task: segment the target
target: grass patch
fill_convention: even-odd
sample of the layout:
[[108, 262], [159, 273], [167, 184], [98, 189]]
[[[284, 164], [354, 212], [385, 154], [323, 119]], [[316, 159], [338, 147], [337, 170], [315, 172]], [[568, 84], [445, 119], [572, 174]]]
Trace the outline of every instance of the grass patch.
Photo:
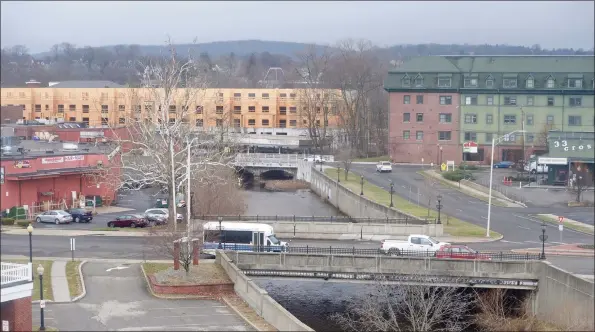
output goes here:
[[168, 285], [175, 285], [208, 284], [229, 283], [230, 279], [224, 269], [219, 264], [213, 263], [201, 263], [197, 266], [191, 265], [190, 272], [187, 276], [181, 265], [180, 268], [179, 273], [173, 273], [173, 263], [144, 263], [143, 266], [147, 275], [154, 275], [162, 273], [166, 273], [166, 279], [159, 282]]
[[79, 266], [81, 265], [81, 261], [68, 261], [66, 264], [66, 276], [68, 284], [70, 296], [72, 298], [79, 297], [82, 293], [82, 283], [79, 272]]
[[[33, 277], [34, 281], [32, 293], [32, 301], [40, 300], [40, 287], [39, 276], [37, 273], [37, 267], [41, 264], [44, 268], [43, 281], [43, 292], [44, 300], [53, 300], [53, 293], [51, 281], [51, 268], [54, 261], [42, 260], [37, 260], [33, 259]], [[7, 262], [23, 264], [26, 264], [30, 261], [26, 260], [7, 260]]]
[[593, 250], [595, 249], [595, 245], [589, 244], [581, 244], [577, 246], [582, 249], [589, 249]]
[[163, 271], [169, 268], [169, 267], [173, 267], [173, 263], [143, 263], [143, 267], [147, 275], [152, 275], [158, 272]]
[[388, 155], [384, 155], [382, 156], [365, 158], [361, 158], [353, 159], [354, 162], [375, 162], [386, 161], [390, 161], [390, 157]]
[[[563, 223], [565, 229], [566, 228], [593, 235], [595, 234], [593, 230], [593, 229], [579, 225], [577, 225], [569, 223]], [[544, 215], [538, 214], [533, 216], [545, 222], [552, 224], [559, 224], [559, 220], [556, 218], [551, 217]]]
[[[59, 329], [53, 327], [45, 326], [45, 330], [43, 331], [50, 331], [52, 332], [59, 331]], [[37, 327], [33, 327], [33, 331], [38, 332], [40, 328], [40, 326], [35, 326]]]
[[[441, 212], [441, 219], [444, 225], [444, 232], [452, 236], [462, 236], [485, 237], [485, 229], [481, 227], [472, 224], [447, 215]], [[417, 217], [424, 218], [437, 218], [437, 211], [412, 203], [406, 199], [394, 194], [393, 202], [396, 209]], [[386, 206], [390, 205], [390, 194], [384, 189], [370, 183], [364, 179], [364, 196], [378, 203]], [[360, 193], [360, 175], [349, 171], [347, 182], [345, 178], [342, 168], [340, 176], [342, 185], [356, 193]], [[333, 179], [336, 177], [337, 169], [326, 169], [324, 172]], [[490, 237], [497, 238], [501, 236], [498, 232], [490, 231]]]

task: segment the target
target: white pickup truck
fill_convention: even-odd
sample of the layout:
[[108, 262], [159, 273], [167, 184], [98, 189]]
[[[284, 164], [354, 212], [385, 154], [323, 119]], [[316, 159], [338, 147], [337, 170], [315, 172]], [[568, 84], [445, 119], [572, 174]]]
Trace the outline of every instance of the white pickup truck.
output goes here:
[[441, 242], [429, 236], [425, 235], [418, 235], [414, 234], [409, 236], [407, 241], [391, 240], [386, 240], [382, 241], [381, 246], [381, 250], [385, 253], [391, 255], [406, 255], [410, 251], [412, 255], [420, 251], [435, 252], [440, 249], [443, 245], [448, 245], [451, 243]]
[[384, 172], [392, 172], [392, 166], [391, 162], [387, 161], [378, 162], [378, 163], [376, 167], [376, 171], [381, 173]]

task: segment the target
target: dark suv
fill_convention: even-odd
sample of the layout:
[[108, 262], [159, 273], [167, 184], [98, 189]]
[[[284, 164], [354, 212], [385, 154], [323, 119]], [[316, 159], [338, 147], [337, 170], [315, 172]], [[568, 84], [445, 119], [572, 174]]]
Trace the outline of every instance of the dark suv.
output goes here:
[[83, 222], [89, 223], [93, 218], [93, 216], [92, 212], [85, 209], [76, 208], [74, 209], [67, 210], [65, 211], [72, 215], [73, 221], [74, 223]]

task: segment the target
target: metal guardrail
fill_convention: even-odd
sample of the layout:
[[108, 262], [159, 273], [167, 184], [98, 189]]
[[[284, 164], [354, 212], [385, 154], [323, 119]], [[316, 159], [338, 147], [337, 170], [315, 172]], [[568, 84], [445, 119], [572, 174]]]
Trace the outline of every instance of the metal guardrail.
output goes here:
[[1, 285], [4, 286], [13, 283], [23, 281], [30, 281], [32, 277], [32, 267], [28, 263], [26, 264], [11, 263], [1, 262], [0, 273]]
[[297, 167], [300, 156], [295, 154], [294, 155], [280, 154], [253, 154], [237, 154], [234, 164], [238, 166], [251, 167], [290, 167], [294, 168]]
[[254, 216], [242, 215], [227, 215], [223, 216], [213, 215], [204, 215], [200, 216], [192, 216], [196, 219], [208, 221], [218, 221], [220, 217], [222, 221], [242, 221], [259, 222], [274, 221], [303, 222], [339, 222], [346, 223], [391, 224], [420, 225], [436, 223], [435, 219], [421, 219], [421, 220], [410, 218], [359, 218], [344, 216], [302, 216], [288, 215], [262, 216], [258, 215]]

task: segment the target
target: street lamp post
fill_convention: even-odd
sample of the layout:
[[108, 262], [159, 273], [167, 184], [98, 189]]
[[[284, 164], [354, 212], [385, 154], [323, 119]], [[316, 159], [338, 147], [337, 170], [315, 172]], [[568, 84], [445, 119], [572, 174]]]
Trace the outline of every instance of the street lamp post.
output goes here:
[[[440, 147], [440, 165], [442, 164], [443, 160], [442, 155], [443, 151], [443, 147], [441, 145]], [[441, 166], [440, 169], [442, 170]]]
[[390, 186], [390, 206], [391, 208], [394, 207], [393, 202], [394, 184], [391, 179]]
[[319, 164], [320, 164], [320, 170], [322, 173], [323, 169], [322, 159]]
[[500, 143], [503, 139], [507, 138], [511, 135], [515, 134], [519, 132], [526, 132], [523, 130], [515, 130], [505, 135], [492, 139], [491, 150], [490, 178], [489, 182], [488, 213], [487, 218], [486, 237], [490, 236], [491, 209], [492, 193], [493, 172], [494, 166], [494, 154], [495, 146]]
[[362, 196], [364, 195], [363, 191], [364, 183], [364, 176], [362, 175], [360, 180], [361, 188], [360, 195]]
[[38, 276], [39, 274], [40, 288], [40, 324], [39, 331], [43, 331], [45, 330], [44, 317], [44, 309], [43, 288], [43, 276], [44, 270], [43, 266], [39, 263], [37, 270]]
[[542, 233], [539, 237], [542, 243], [542, 249], [540, 257], [540, 259], [545, 260], [545, 242], [548, 238], [548, 235], [546, 235], [546, 227], [545, 223], [542, 223]]
[[340, 167], [337, 167], [337, 182], [340, 182]]
[[437, 224], [441, 224], [441, 208], [444, 206], [441, 203], [442, 195], [439, 194], [437, 197], [437, 207], [438, 215]]
[[32, 236], [33, 228], [31, 224], [29, 224], [27, 228], [27, 231], [29, 235], [29, 262], [32, 263]]
[[218, 249], [222, 249], [222, 217], [218, 217], [219, 227], [219, 240]]

